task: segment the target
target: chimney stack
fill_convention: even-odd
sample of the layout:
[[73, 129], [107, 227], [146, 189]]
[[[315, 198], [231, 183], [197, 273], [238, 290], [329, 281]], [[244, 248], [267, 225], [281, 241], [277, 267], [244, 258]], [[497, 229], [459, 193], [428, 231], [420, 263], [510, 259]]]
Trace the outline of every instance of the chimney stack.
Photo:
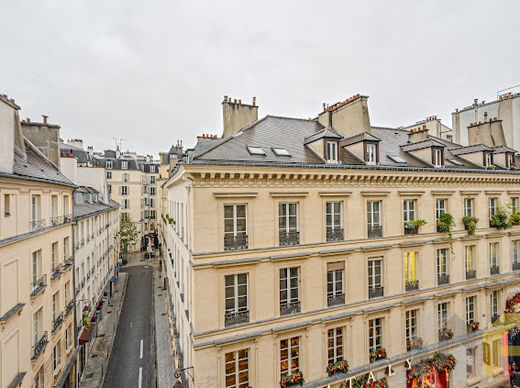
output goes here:
[[258, 107], [256, 103], [256, 97], [253, 97], [252, 103], [251, 105], [242, 103], [241, 99], [233, 99], [225, 95], [222, 103], [223, 109], [223, 133], [222, 137], [228, 137], [241, 130], [241, 129], [258, 120]]
[[43, 121], [44, 124], [48, 124], [48, 117], [50, 116], [46, 115], [42, 115]]

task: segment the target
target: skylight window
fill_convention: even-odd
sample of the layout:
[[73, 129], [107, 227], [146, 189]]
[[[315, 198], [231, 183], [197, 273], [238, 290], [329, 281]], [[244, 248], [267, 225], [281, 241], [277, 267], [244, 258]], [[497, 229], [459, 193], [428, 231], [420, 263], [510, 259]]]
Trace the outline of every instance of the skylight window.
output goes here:
[[455, 159], [448, 159], [449, 162], [453, 164], [458, 166], [462, 166], [464, 164], [459, 161]]
[[391, 155], [387, 156], [393, 161], [397, 163], [406, 163], [408, 162], [399, 156], [389, 156]]
[[273, 151], [276, 156], [285, 156], [290, 157], [291, 155], [288, 151], [287, 149], [283, 148], [279, 148], [273, 147]]
[[264, 150], [260, 147], [251, 146], [247, 146], [247, 148], [248, 152], [252, 155], [255, 155], [266, 156], [266, 154]]

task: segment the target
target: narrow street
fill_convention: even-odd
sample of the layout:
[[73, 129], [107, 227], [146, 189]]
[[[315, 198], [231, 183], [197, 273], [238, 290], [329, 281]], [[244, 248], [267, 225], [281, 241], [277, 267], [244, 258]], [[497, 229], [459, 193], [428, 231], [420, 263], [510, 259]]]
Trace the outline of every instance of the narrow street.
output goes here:
[[154, 336], [153, 269], [153, 265], [145, 262], [124, 267], [120, 271], [128, 273], [128, 284], [114, 344], [108, 365], [104, 384], [104, 388], [131, 387], [155, 387], [155, 376], [154, 369], [155, 365]]

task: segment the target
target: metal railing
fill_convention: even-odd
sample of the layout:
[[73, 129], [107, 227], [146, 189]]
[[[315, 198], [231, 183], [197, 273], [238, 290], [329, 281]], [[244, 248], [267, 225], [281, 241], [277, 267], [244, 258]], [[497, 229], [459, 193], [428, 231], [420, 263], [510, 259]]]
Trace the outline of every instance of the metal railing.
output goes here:
[[404, 225], [404, 234], [407, 235], [416, 235], [417, 233], [417, 229], [414, 225], [410, 225], [406, 223]]
[[295, 301], [293, 302], [289, 302], [281, 303], [280, 306], [280, 314], [283, 315], [287, 315], [291, 314], [298, 313], [301, 311], [301, 302], [299, 301]]
[[380, 225], [369, 225], [367, 229], [368, 237], [369, 238], [375, 238], [382, 237], [383, 235], [382, 230], [382, 226]]
[[497, 265], [492, 265], [494, 266], [490, 266], [490, 274], [492, 275], [499, 274], [499, 266]]
[[438, 275], [438, 283], [439, 285], [444, 284], [448, 284], [449, 282], [449, 275], [445, 274], [440, 274], [442, 275]]
[[33, 231], [45, 228], [46, 224], [45, 220], [44, 219], [40, 219], [38, 220], [32, 220], [30, 223], [31, 228]]
[[239, 236], [225, 236], [224, 239], [224, 249], [227, 250], [238, 250], [247, 249], [248, 247], [248, 236], [246, 235], [243, 235]]
[[31, 296], [35, 296], [41, 292], [46, 288], [47, 284], [47, 277], [46, 275], [42, 275], [41, 277], [34, 282], [33, 281], [32, 287]]
[[65, 310], [65, 315], [69, 315], [73, 310], [75, 304], [73, 299], [66, 305]]
[[419, 288], [419, 282], [418, 280], [414, 280], [412, 281], [407, 281], [405, 285], [406, 292], [407, 291], [418, 290]]
[[382, 297], [384, 294], [384, 287], [374, 287], [370, 289], [369, 290], [369, 298], [371, 298]]
[[229, 311], [225, 313], [225, 326], [229, 326], [249, 322], [249, 310], [243, 310], [241, 311]]
[[326, 233], [326, 238], [327, 242], [342, 241], [344, 240], [344, 232], [343, 228], [337, 228], [331, 229], [333, 228], [327, 228]]
[[32, 359], [35, 360], [43, 353], [48, 343], [48, 333], [44, 332], [37, 342], [33, 347], [33, 354]]
[[58, 263], [52, 265], [52, 271], [51, 280], [53, 280], [57, 278], [61, 275], [62, 271], [61, 273], [62, 265]]
[[53, 333], [59, 329], [63, 323], [64, 321], [64, 313], [62, 312], [53, 320], [52, 327], [52, 333]]
[[281, 246], [298, 245], [299, 243], [299, 231], [290, 231], [286, 232], [282, 231], [279, 234], [279, 245]]
[[328, 307], [329, 306], [340, 305], [345, 303], [345, 294], [343, 293], [337, 293], [339, 294], [332, 295], [328, 295], [327, 300]]
[[513, 262], [512, 267], [513, 271], [520, 270], [520, 262]]
[[476, 278], [476, 270], [467, 270], [466, 273], [466, 280], [472, 279]]

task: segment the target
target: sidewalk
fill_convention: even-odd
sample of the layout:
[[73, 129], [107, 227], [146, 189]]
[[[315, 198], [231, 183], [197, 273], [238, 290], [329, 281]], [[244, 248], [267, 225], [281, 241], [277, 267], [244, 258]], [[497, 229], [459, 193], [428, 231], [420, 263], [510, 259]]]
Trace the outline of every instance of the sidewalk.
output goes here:
[[162, 279], [158, 270], [158, 259], [154, 260], [154, 298], [156, 349], [157, 377], [157, 388], [171, 388], [177, 379], [174, 376], [175, 368], [173, 354], [172, 341], [168, 313], [168, 291], [162, 289]]
[[109, 359], [110, 354], [116, 334], [117, 326], [125, 295], [127, 280], [127, 273], [120, 273], [114, 288], [113, 296], [109, 302], [110, 313], [106, 313], [105, 317], [101, 321], [97, 329], [97, 336], [93, 340], [94, 342], [87, 360], [79, 388], [99, 388], [103, 386], [103, 382]]

